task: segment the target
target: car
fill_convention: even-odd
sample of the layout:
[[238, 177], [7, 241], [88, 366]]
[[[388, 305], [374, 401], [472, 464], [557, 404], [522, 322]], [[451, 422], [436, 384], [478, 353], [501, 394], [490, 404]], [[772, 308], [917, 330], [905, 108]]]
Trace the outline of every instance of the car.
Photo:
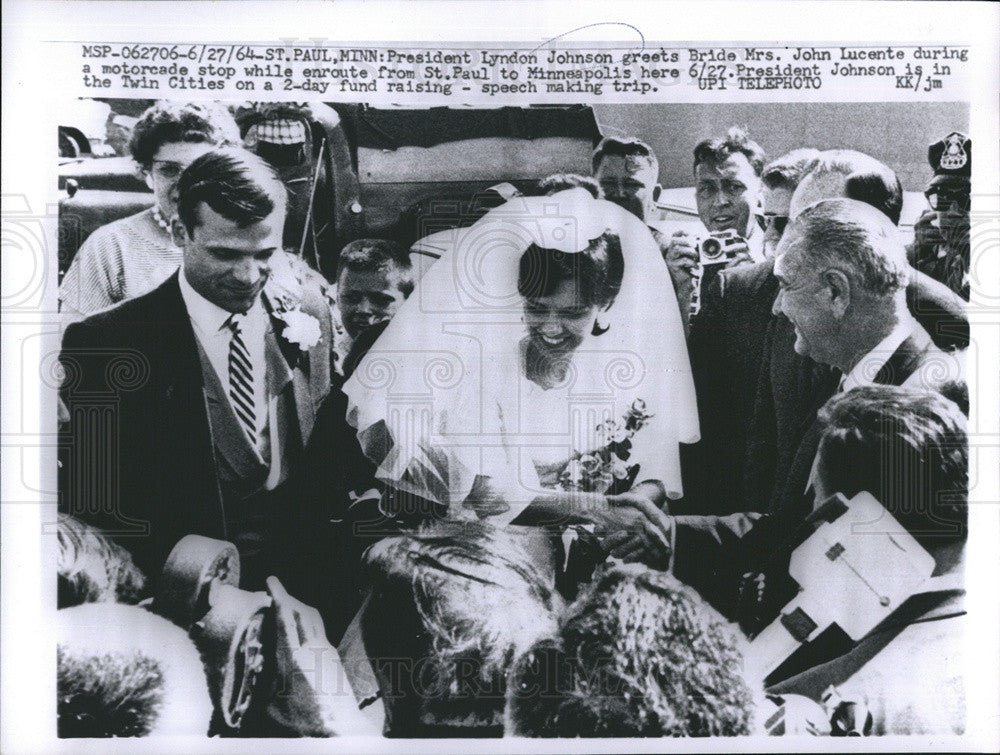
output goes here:
[[[480, 212], [477, 203], [489, 187], [505, 180], [521, 191], [529, 191], [543, 178], [555, 172], [589, 173], [591, 152], [601, 136], [593, 110], [584, 106], [552, 106], [489, 108], [373, 108], [363, 105], [313, 104], [300, 112], [306, 141], [301, 152], [284, 152], [302, 157], [276, 166], [290, 192], [290, 212], [285, 231], [285, 245], [330, 279], [335, 275], [338, 252], [348, 241], [367, 236], [394, 238], [407, 246], [428, 233], [467, 224]], [[84, 154], [64, 160], [59, 169], [59, 186], [65, 193], [60, 203], [60, 273], [65, 271], [83, 240], [99, 226], [149, 207], [154, 197], [129, 158]], [[232, 108], [250, 149], [261, 150], [250, 129], [278, 111], [274, 108], [236, 107]], [[137, 101], [129, 101], [130, 114], [137, 111]]]

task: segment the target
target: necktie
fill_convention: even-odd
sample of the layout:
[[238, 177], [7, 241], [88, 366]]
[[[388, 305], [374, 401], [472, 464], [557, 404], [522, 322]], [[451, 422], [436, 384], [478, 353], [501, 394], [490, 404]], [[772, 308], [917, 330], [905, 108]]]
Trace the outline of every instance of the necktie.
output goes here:
[[253, 369], [248, 350], [242, 338], [242, 328], [244, 316], [234, 314], [230, 319], [229, 324], [233, 334], [230, 344], [229, 359], [229, 393], [234, 411], [254, 447], [258, 446]]

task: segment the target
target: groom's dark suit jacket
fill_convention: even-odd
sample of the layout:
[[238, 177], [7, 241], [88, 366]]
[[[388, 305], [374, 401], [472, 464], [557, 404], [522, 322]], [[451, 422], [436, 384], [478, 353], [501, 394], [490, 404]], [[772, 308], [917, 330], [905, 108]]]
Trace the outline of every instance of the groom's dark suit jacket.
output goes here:
[[[60, 509], [103, 529], [132, 553], [138, 566], [152, 578], [157, 577], [171, 548], [186, 534], [199, 534], [224, 540], [231, 539], [236, 503], [226, 498], [225, 476], [241, 469], [238, 455], [221, 451], [232, 435], [209, 421], [211, 409], [220, 415], [218, 390], [206, 384], [198, 344], [175, 274], [152, 292], [69, 326], [64, 335], [61, 359], [66, 375], [61, 395], [70, 415], [61, 432]], [[302, 450], [312, 431], [317, 410], [330, 389], [330, 315], [328, 305], [305, 286], [300, 309], [320, 321], [321, 340], [307, 352], [280, 336], [284, 324], [271, 313], [273, 335], [268, 348], [286, 376], [282, 393], [289, 408], [273, 431], [288, 435], [283, 461], [289, 471], [288, 478], [301, 477]], [[274, 573], [295, 583], [293, 572], [305, 564], [323, 523], [289, 496], [290, 484], [284, 483], [254, 499], [275, 549]], [[287, 372], [276, 356], [278, 349], [288, 366]], [[288, 547], [300, 558], [286, 559]]]

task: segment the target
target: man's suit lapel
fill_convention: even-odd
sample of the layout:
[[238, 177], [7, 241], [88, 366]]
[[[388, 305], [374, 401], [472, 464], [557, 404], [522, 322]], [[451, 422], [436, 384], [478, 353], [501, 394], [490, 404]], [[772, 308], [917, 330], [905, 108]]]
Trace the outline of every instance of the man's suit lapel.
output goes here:
[[[322, 353], [330, 348], [328, 342], [322, 336], [315, 345], [307, 352], [300, 349], [298, 345], [284, 338], [285, 322], [275, 314], [274, 305], [265, 294], [264, 303], [270, 317], [273, 341], [271, 345], [277, 347], [290, 374], [294, 392], [296, 412], [303, 445], [310, 437], [319, 405], [329, 390], [330, 378], [328, 366], [329, 360], [327, 355], [327, 369], [323, 370]], [[326, 384], [324, 393], [323, 386], [324, 380]]]
[[252, 447], [232, 408], [224, 386], [200, 344], [198, 344], [199, 355], [202, 360], [205, 399], [209, 409], [210, 425], [214, 448], [220, 468], [224, 462], [230, 469], [223, 469], [220, 478], [250, 479], [259, 472], [261, 461]]
[[[821, 429], [816, 413], [836, 391], [836, 383], [839, 379], [839, 370], [826, 370], [825, 377], [818, 375], [820, 382], [815, 393], [815, 402], [811, 414], [804, 416], [803, 424], [806, 428], [792, 464], [783, 498], [793, 499], [803, 492], [819, 444]], [[918, 369], [929, 351], [935, 348], [931, 338], [923, 328], [917, 325], [914, 332], [897, 348], [873, 379], [874, 384], [900, 386]]]
[[873, 382], [882, 385], [892, 385], [901, 386], [917, 370], [927, 354], [934, 346], [929, 334], [920, 326], [916, 325], [913, 332], [896, 350], [889, 358], [876, 375]]
[[782, 316], [775, 318], [772, 324], [775, 341], [771, 366], [771, 382], [779, 425], [790, 428], [793, 435], [787, 436], [779, 430], [781, 437], [800, 438], [815, 419], [818, 410], [835, 391], [840, 378], [839, 371], [817, 363], [807, 357], [800, 356], [794, 349], [795, 335], [793, 325]]
[[[159, 343], [149, 345], [159, 350], [156, 369], [161, 370], [163, 416], [170, 419], [168, 427], [180, 428], [178, 437], [163, 439], [185, 461], [177, 466], [193, 480], [205, 479], [214, 489], [214, 498], [218, 505], [219, 522], [224, 526], [221, 489], [213, 455], [204, 456], [203, 449], [214, 447], [198, 343], [179, 286], [178, 273], [174, 273], [162, 286], [150, 295], [150, 313], [161, 323]], [[178, 501], [177, 506], [183, 506], [185, 502]], [[201, 512], [200, 517], [209, 512]]]
[[[181, 294], [177, 272], [152, 295], [156, 297], [150, 301], [151, 309], [165, 326], [162, 330], [161, 353], [167, 368], [164, 373], [167, 397], [170, 401], [179, 388], [201, 387], [203, 382], [197, 340]], [[186, 407], [189, 412], [193, 407]]]

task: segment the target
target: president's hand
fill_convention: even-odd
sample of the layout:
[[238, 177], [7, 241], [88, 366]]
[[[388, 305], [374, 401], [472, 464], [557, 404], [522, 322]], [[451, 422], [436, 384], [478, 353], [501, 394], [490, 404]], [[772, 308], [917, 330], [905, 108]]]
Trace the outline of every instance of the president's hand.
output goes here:
[[661, 511], [649, 497], [632, 492], [607, 497], [613, 513], [626, 522], [626, 526], [607, 535], [601, 545], [613, 556], [627, 562], [639, 561], [657, 569], [667, 569], [671, 559], [672, 519]]

